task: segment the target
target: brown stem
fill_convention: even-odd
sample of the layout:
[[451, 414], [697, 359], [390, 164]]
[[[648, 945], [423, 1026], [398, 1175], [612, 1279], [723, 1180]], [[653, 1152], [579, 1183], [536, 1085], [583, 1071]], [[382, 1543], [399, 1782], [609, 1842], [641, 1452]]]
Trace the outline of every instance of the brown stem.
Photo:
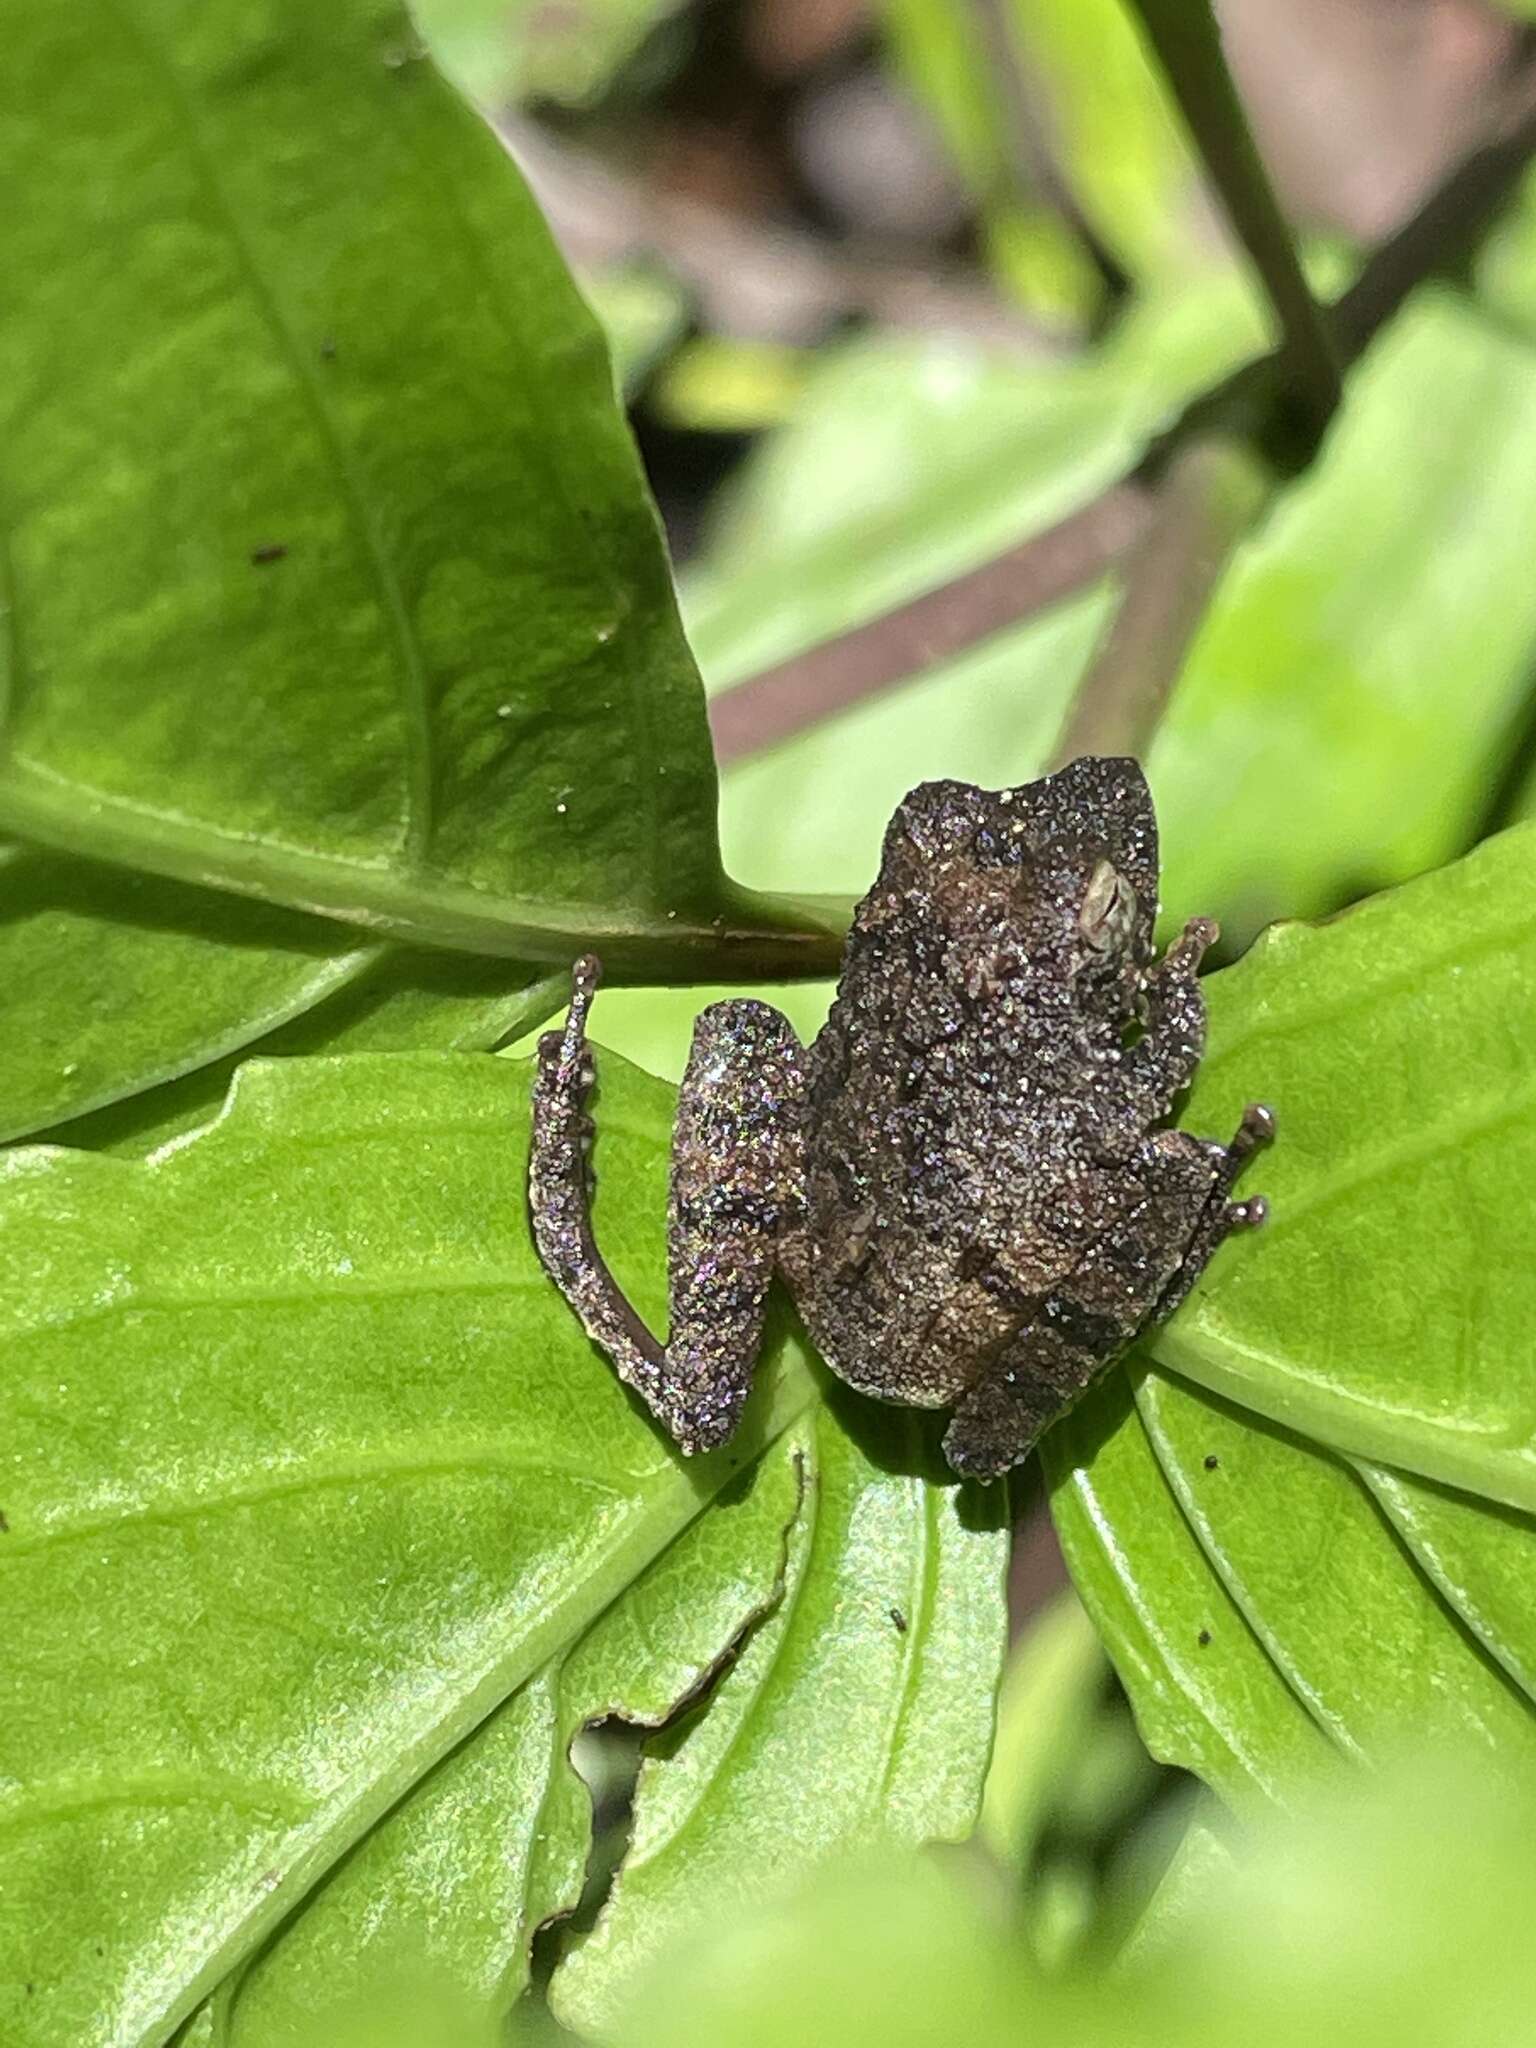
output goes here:
[[1220, 31], [1208, 0], [1130, 0], [1156, 58], [1179, 105], [1212, 182], [1277, 314], [1284, 339], [1281, 352], [1293, 391], [1304, 404], [1314, 427], [1320, 430], [1336, 409], [1342, 390], [1339, 352], [1327, 319], [1307, 285], [1289, 226], [1266, 172], [1222, 52]]
[[1094, 582], [1147, 528], [1153, 494], [1127, 481], [1051, 528], [960, 577], [838, 637], [822, 643], [716, 695], [708, 708], [717, 756], [722, 765], [779, 742], [1049, 606]]
[[1058, 765], [1084, 754], [1141, 755], [1150, 741], [1214, 589], [1234, 549], [1251, 526], [1273, 486], [1272, 472], [1242, 443], [1222, 436], [1190, 442], [1173, 456], [1155, 494], [1154, 512], [1144, 536], [1127, 561], [1124, 597], [1077, 692], [1054, 754]]

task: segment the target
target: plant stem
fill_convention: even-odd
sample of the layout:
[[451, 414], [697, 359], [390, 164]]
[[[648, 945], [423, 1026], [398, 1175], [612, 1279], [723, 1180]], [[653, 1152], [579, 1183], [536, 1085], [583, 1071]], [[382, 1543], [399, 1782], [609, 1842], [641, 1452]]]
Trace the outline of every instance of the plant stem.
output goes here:
[[932, 666], [997, 631], [1013, 626], [1094, 583], [1147, 530], [1154, 493], [1127, 481], [1051, 527], [974, 569], [868, 622], [759, 673], [715, 696], [708, 707], [717, 757], [723, 765], [793, 736], [876, 692]]
[[1222, 51], [1219, 28], [1208, 0], [1130, 0], [1187, 124], [1215, 188], [1276, 312], [1283, 336], [1283, 356], [1291, 388], [1304, 407], [1313, 433], [1319, 433], [1336, 409], [1341, 393], [1341, 363], [1334, 336], [1304, 277], [1290, 230], [1256, 147]]
[[832, 900], [774, 897], [725, 882], [717, 909], [625, 913], [604, 905], [492, 894], [451, 878], [368, 865], [309, 850], [224, 833], [137, 806], [131, 800], [91, 793], [13, 762], [0, 767], [0, 829], [41, 846], [331, 918], [377, 938], [522, 962], [567, 965], [581, 952], [597, 951], [616, 982], [787, 981], [833, 975], [840, 961], [850, 906]]
[[[734, 686], [715, 698], [710, 711], [720, 759], [732, 761], [777, 742], [1030, 616], [1102, 575], [1167, 510], [1160, 490], [1183, 451], [1218, 438], [1249, 445], [1291, 475], [1305, 465], [1275, 410], [1284, 365], [1274, 355], [1255, 358], [1194, 399], [1150, 447], [1134, 472], [1047, 532], [1028, 538], [982, 566]], [[1483, 141], [1455, 165], [1409, 220], [1375, 251], [1330, 314], [1347, 361], [1353, 361], [1416, 285], [1431, 276], [1464, 274], [1489, 226], [1536, 154], [1536, 66], [1514, 78]], [[1129, 677], [1114, 685], [1105, 679], [1106, 645], [1081, 688], [1099, 701], [1070, 728], [1075, 750], [1130, 744], [1113, 733], [1149, 736], [1147, 697], [1135, 711]], [[1168, 559], [1161, 554], [1142, 603], [1149, 606]], [[1123, 632], [1133, 646], [1145, 641], [1128, 623]]]
[[1084, 754], [1142, 755], [1151, 739], [1215, 587], [1233, 551], [1260, 512], [1274, 485], [1272, 473], [1240, 440], [1214, 435], [1183, 445], [1171, 458], [1160, 485], [1147, 535], [1129, 556], [1123, 599], [1079, 687], [1054, 753], [1057, 766]]

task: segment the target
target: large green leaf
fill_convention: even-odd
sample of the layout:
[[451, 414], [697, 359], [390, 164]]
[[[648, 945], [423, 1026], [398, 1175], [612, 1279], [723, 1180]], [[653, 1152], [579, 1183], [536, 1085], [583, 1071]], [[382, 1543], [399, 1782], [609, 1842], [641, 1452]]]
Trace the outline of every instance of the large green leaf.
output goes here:
[[[1001, 1643], [1003, 1534], [983, 1502], [930, 1481], [902, 1431], [853, 1402], [824, 1410], [802, 1349], [778, 1335], [745, 1431], [724, 1454], [683, 1461], [645, 1421], [535, 1264], [525, 1218], [526, 1066], [435, 1054], [247, 1064], [218, 1123], [142, 1162], [64, 1151], [14, 1151], [0, 1167], [0, 1300], [7, 1325], [0, 1481], [0, 1824], [8, 1840], [0, 2031], [17, 2048], [148, 2048], [211, 1993], [205, 2038], [265, 2045], [295, 2009], [372, 1992], [417, 1965], [477, 2008], [503, 2015], [522, 1979], [531, 1929], [579, 1890], [589, 1826], [563, 1747], [588, 1713], [664, 1716], [773, 1597], [785, 1565], [784, 1528], [802, 1494], [820, 1505], [791, 1541], [796, 1608], [828, 1622], [811, 1658], [788, 1618], [754, 1635], [746, 1654], [767, 1663], [751, 1726], [718, 1756], [711, 1709], [674, 1750], [698, 1800], [781, 1841], [770, 1875], [826, 1848], [826, 1836], [796, 1844], [796, 1814], [825, 1788], [832, 1742], [848, 1788], [831, 1841], [881, 1821], [905, 1840], [964, 1831], [978, 1799]], [[658, 1315], [670, 1091], [608, 1059], [603, 1068], [600, 1233], [643, 1311]], [[741, 1837], [716, 1818], [715, 1884], [746, 1894], [765, 1873]], [[588, 1998], [631, 1968], [647, 1943], [621, 1921], [626, 1953], [583, 1964]], [[828, 1706], [853, 1684], [869, 1709], [853, 1731]], [[740, 1477], [773, 1440], [782, 1446], [756, 1480]]]
[[4, 988], [8, 1028], [0, 1036], [0, 1139], [25, 1136], [197, 1069], [320, 1007], [369, 974], [382, 950], [327, 923], [277, 906], [241, 903], [181, 884], [31, 849], [13, 848], [0, 855], [0, 988]]
[[386, 0], [198, 6], [160, 0], [61, 11], [27, 1], [11, 21], [0, 93], [1, 262], [15, 286], [0, 321], [2, 819], [22, 837], [118, 863], [119, 874], [36, 852], [6, 867], [0, 970], [24, 1024], [3, 1034], [3, 1130], [22, 1135], [154, 1088], [304, 1017], [321, 1043], [337, 989], [383, 972], [428, 1045], [463, 1041], [462, 1020], [433, 1004], [434, 976], [377, 959], [381, 931], [510, 958], [492, 992], [505, 1000], [530, 981], [525, 954], [567, 959], [600, 932], [611, 960], [718, 938], [710, 918], [731, 914], [716, 855], [714, 778], [696, 677], [679, 628], [656, 524], [615, 399], [605, 348], [510, 160], [420, 58], [403, 13]]
[[1507, 1770], [1534, 1754], [1536, 1389], [1527, 1334], [1536, 1308], [1528, 1189], [1536, 1162], [1536, 932], [1529, 910], [1536, 877], [1536, 826], [1488, 841], [1464, 860], [1320, 927], [1280, 926], [1211, 986], [1212, 1045], [1184, 1120], [1201, 1131], [1224, 1132], [1250, 1097], [1274, 1104], [1282, 1136], [1253, 1177], [1273, 1198], [1266, 1232], [1228, 1247], [1184, 1310], [1155, 1340], [1156, 1358], [1103, 1387], [1045, 1444], [1060, 1529], [1079, 1588], [1105, 1632], [1155, 1752], [1189, 1765], [1237, 1802], [1285, 1794], [1305, 1727], [1346, 1753], [1381, 1758], [1410, 1730], [1485, 1743]]
[[[748, 1642], [699, 1717], [649, 1759], [638, 1783], [632, 1851], [598, 1926], [565, 1960], [552, 1985], [555, 2012], [580, 2031], [613, 2031], [630, 1984], [667, 1938], [777, 1892], [791, 1875], [848, 1846], [963, 1837], [973, 1824], [992, 1731], [992, 1697], [1005, 1640], [999, 1568], [1005, 1492], [966, 1499], [934, 1476], [932, 1434], [912, 1415], [878, 1414], [841, 1396], [804, 1435], [805, 1511], [792, 1535], [783, 1603]], [[854, 1432], [839, 1426], [839, 1414], [856, 1419]]]
[[240, 1065], [248, 1058], [423, 1049], [481, 1051], [499, 1048], [535, 1030], [566, 1002], [569, 973], [526, 970], [514, 977], [509, 962], [390, 946], [378, 948], [362, 972], [336, 993], [236, 1053], [212, 1060], [178, 1079], [51, 1128], [42, 1141], [140, 1156], [214, 1119]]
[[341, 1862], [288, 1926], [216, 1998], [213, 2041], [233, 2047], [283, 2038], [381, 1998], [393, 1977], [434, 1982], [486, 2014], [503, 2015], [527, 1978], [529, 1939], [544, 1919], [576, 1905], [585, 1872], [590, 1797], [568, 1758], [571, 1744], [587, 1720], [621, 1711], [631, 1720], [658, 1723], [703, 1686], [741, 1631], [780, 1597], [786, 1529], [797, 1514], [802, 1487], [800, 1447], [791, 1429], [753, 1472], [719, 1497], [598, 1619], [570, 1653], [558, 1655], [505, 1702]]
[[[493, 137], [417, 58], [394, 0], [208, 8], [180, 0], [69, 9], [32, 8], [6, 64], [7, 271], [27, 283], [0, 335], [12, 643], [1, 816], [32, 837], [476, 950], [511, 952], [594, 917], [633, 933], [716, 906], [712, 765], [658, 532], [616, 404], [606, 350], [517, 174]], [[187, 391], [197, 391], [196, 445], [187, 446]]]
[[1281, 499], [1220, 586], [1147, 761], [1166, 831], [1165, 907], [1176, 917], [1214, 908], [1240, 940], [1276, 916], [1308, 915], [1436, 865], [1477, 836], [1512, 737], [1521, 725], [1536, 637], [1536, 591], [1526, 569], [1536, 545], [1536, 352], [1448, 293], [1422, 292], [1353, 372], [1348, 401], [1312, 471]]

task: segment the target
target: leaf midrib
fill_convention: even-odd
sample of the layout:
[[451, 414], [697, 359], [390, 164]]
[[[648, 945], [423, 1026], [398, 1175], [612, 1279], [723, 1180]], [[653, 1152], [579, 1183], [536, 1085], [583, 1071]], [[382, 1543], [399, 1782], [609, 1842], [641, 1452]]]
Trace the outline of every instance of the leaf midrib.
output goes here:
[[[734, 891], [737, 913], [707, 918], [685, 913], [625, 911], [593, 902], [525, 896], [499, 897], [447, 879], [237, 835], [100, 791], [14, 756], [0, 764], [0, 828], [40, 845], [307, 912], [425, 947], [535, 963], [567, 964], [581, 952], [596, 948], [611, 968], [654, 970], [686, 966], [692, 980], [701, 958], [724, 979], [749, 951], [754, 977], [802, 978], [833, 973], [841, 954], [842, 934], [835, 911], [818, 930], [809, 923], [815, 906]], [[750, 914], [759, 903], [765, 914], [759, 923]]]

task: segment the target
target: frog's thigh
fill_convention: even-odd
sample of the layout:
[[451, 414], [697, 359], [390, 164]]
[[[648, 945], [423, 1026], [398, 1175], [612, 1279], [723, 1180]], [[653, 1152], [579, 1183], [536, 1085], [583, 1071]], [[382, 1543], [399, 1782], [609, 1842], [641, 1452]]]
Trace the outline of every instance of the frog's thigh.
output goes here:
[[1156, 1309], [1182, 1265], [1216, 1185], [1222, 1150], [1177, 1131], [1157, 1133], [1143, 1142], [1127, 1168], [1123, 1185], [1134, 1194], [1072, 1268], [1059, 1276], [1033, 1321], [1021, 1328], [959, 1403], [944, 1442], [954, 1469], [981, 1477], [993, 1476], [1023, 1459], [1038, 1439], [1129, 1344]]
[[668, 1244], [670, 1317], [664, 1365], [664, 1398], [673, 1430], [684, 1442], [715, 1443], [729, 1433], [748, 1391], [762, 1329], [767, 1290], [785, 1238], [801, 1228], [804, 1209], [804, 1054], [788, 1021], [766, 1004], [744, 999], [713, 1005], [698, 1020], [679, 1098], [671, 1165]]

